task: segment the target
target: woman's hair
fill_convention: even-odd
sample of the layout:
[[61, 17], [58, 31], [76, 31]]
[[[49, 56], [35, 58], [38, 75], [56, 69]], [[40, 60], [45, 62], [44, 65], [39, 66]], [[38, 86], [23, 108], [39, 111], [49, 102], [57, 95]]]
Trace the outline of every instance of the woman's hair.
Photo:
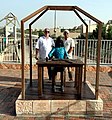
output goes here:
[[61, 37], [59, 37], [61, 36], [57, 37], [55, 44], [55, 47], [64, 47], [64, 43]]

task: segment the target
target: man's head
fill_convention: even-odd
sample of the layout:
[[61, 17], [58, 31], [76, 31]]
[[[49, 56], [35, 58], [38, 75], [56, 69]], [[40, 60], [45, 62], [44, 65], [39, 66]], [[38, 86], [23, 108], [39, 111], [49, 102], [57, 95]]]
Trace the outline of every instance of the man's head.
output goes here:
[[69, 30], [65, 30], [63, 34], [66, 39], [69, 35]]
[[49, 32], [50, 32], [48, 28], [45, 28], [44, 31], [45, 36], [48, 37], [49, 36]]
[[66, 30], [63, 32], [69, 34], [69, 30]]
[[48, 28], [45, 28], [44, 31], [45, 33], [49, 33], [50, 32]]

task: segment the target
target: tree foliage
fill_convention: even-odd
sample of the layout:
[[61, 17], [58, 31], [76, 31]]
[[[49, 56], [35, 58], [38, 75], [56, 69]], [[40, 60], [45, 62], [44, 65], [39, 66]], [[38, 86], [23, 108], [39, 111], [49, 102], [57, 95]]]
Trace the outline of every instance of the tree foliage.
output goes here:
[[[107, 27], [107, 24], [103, 24], [102, 29], [102, 35], [101, 33], [102, 39], [112, 39], [112, 25], [108, 25]], [[93, 38], [98, 39], [98, 30], [99, 28], [97, 24], [97, 28], [94, 30], [93, 31], [92, 36], [93, 34]]]
[[37, 35], [38, 33], [37, 29], [34, 29], [32, 32], [33, 35]]
[[[108, 39], [106, 40], [111, 39], [112, 41], [112, 24], [103, 24], [102, 27], [102, 34], [101, 32], [102, 39]], [[98, 24], [95, 30], [94, 29], [92, 33], [88, 33], [88, 38], [91, 39], [98, 39], [98, 31], [99, 27]], [[84, 39], [84, 35], [81, 34], [78, 38], [83, 39]]]
[[44, 32], [40, 29], [38, 32], [39, 37], [43, 36], [44, 34]]
[[109, 26], [107, 30], [107, 37], [108, 39], [112, 39], [112, 26]]

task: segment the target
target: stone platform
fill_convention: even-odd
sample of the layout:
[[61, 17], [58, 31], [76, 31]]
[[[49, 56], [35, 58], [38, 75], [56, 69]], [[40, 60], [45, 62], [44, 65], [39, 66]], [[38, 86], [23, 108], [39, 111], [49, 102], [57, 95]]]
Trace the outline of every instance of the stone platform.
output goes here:
[[54, 94], [51, 90], [51, 84], [50, 82], [46, 80], [44, 87], [43, 96], [39, 97], [37, 91], [37, 80], [33, 80], [33, 87], [31, 87], [29, 86], [29, 82], [27, 82], [26, 86], [26, 96], [25, 100], [22, 100], [21, 95], [21, 93], [19, 96], [17, 100], [16, 101], [16, 115], [19, 116], [36, 116], [41, 117], [62, 116], [83, 116], [87, 115], [92, 116], [102, 116], [103, 108], [103, 102], [101, 98], [99, 97], [98, 96], [98, 100], [95, 100], [94, 88], [91, 85], [87, 80], [85, 84], [84, 82], [82, 86], [82, 91], [81, 100], [78, 100], [77, 97], [76, 91], [73, 85], [73, 83], [68, 82], [66, 87], [64, 93], [62, 93], [59, 91], [58, 91], [55, 93]]

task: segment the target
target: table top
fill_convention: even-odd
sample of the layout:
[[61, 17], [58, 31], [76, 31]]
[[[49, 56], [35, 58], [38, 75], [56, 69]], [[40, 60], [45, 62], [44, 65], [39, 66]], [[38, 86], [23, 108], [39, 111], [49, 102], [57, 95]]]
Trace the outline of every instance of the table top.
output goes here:
[[66, 66], [73, 67], [82, 66], [85, 64], [79, 59], [52, 59], [54, 60], [42, 61], [37, 61], [36, 65], [37, 64], [39, 66]]

